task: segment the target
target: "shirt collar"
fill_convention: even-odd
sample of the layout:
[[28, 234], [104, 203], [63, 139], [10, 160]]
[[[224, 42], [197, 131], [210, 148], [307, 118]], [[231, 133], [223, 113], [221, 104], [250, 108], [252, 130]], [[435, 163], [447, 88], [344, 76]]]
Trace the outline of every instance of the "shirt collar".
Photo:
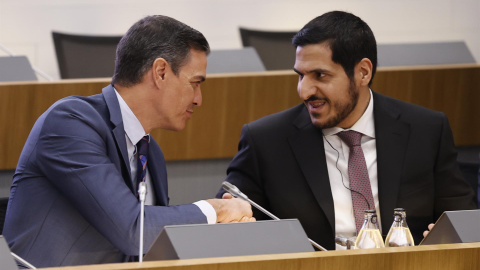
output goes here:
[[126, 136], [128, 137], [133, 145], [136, 145], [142, 138], [142, 137], [146, 135], [143, 127], [140, 122], [135, 115], [114, 87], [119, 103], [122, 117]]
[[[373, 94], [370, 88], [370, 98], [368, 106], [363, 114], [352, 127], [346, 130], [353, 130], [361, 133], [372, 138], [375, 138], [374, 118], [373, 113]], [[325, 136], [333, 135], [345, 130], [345, 129], [338, 127], [333, 127], [332, 128], [328, 128], [321, 130]]]

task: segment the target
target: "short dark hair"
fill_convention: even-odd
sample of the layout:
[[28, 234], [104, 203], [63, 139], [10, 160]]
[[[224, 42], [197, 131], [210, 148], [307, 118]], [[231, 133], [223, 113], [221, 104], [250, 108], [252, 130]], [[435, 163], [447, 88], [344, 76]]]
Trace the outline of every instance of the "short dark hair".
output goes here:
[[293, 38], [293, 44], [295, 47], [327, 42], [332, 52], [332, 61], [341, 65], [348, 77], [352, 80], [354, 73], [354, 68], [363, 58], [367, 58], [373, 63], [372, 77], [369, 83], [370, 86], [376, 71], [377, 63], [377, 50], [376, 41], [373, 33], [369, 26], [362, 20], [358, 17], [350, 13], [339, 11], [332, 11], [317, 17], [306, 24]]
[[190, 54], [190, 49], [194, 49], [205, 52], [207, 55], [210, 51], [209, 45], [203, 34], [185, 24], [167, 16], [155, 15], [143, 18], [132, 26], [122, 38], [117, 46], [114, 75], [112, 79], [112, 84], [117, 84], [127, 87], [140, 83], [144, 75], [152, 66], [156, 58], [164, 58], [170, 65], [175, 75], [178, 75], [178, 71], [188, 61]]

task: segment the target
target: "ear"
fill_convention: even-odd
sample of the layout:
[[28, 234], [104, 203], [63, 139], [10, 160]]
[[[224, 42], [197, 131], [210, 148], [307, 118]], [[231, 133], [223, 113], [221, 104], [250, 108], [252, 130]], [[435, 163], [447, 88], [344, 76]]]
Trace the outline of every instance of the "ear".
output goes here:
[[367, 58], [364, 58], [356, 65], [355, 70], [355, 75], [354, 75], [356, 80], [359, 84], [361, 86], [368, 86], [369, 82], [371, 81], [373, 68], [372, 62]]
[[152, 65], [152, 72], [153, 80], [155, 84], [158, 88], [161, 88], [161, 86], [165, 81], [165, 76], [169, 67], [169, 65], [167, 61], [163, 58], [156, 58]]

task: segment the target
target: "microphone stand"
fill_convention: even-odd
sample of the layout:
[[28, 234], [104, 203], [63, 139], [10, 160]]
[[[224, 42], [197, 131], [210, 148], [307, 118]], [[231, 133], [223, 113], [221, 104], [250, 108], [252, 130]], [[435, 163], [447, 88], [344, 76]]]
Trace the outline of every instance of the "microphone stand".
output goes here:
[[143, 246], [144, 226], [144, 210], [146, 195], [146, 183], [144, 182], [140, 182], [139, 187], [139, 192], [138, 190], [139, 198], [141, 203], [140, 216], [140, 229], [139, 248], [139, 263], [143, 262]]
[[[233, 196], [240, 198], [248, 202], [253, 206], [262, 212], [270, 217], [275, 220], [280, 220], [280, 219], [262, 207], [251, 200], [234, 185], [226, 181], [225, 180], [222, 184], [222, 188]], [[327, 249], [326, 249], [320, 245], [309, 238], [307, 238], [312, 245], [317, 248], [323, 251], [327, 251]]]
[[30, 269], [38, 269], [32, 265], [25, 260], [16, 254], [12, 252], [10, 252], [11, 254], [14, 258], [15, 259], [21, 263], [25, 266]]

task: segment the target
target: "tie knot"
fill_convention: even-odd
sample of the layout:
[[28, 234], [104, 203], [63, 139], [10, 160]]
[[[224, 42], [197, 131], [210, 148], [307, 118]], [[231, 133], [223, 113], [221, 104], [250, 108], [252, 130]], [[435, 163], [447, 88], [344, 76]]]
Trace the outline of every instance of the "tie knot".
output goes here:
[[336, 134], [350, 147], [355, 146], [360, 146], [361, 144], [361, 138], [363, 134], [352, 130], [348, 130], [350, 131], [343, 131]]
[[148, 156], [149, 137], [149, 135], [145, 135], [137, 144], [137, 154], [140, 155], [144, 156]]

